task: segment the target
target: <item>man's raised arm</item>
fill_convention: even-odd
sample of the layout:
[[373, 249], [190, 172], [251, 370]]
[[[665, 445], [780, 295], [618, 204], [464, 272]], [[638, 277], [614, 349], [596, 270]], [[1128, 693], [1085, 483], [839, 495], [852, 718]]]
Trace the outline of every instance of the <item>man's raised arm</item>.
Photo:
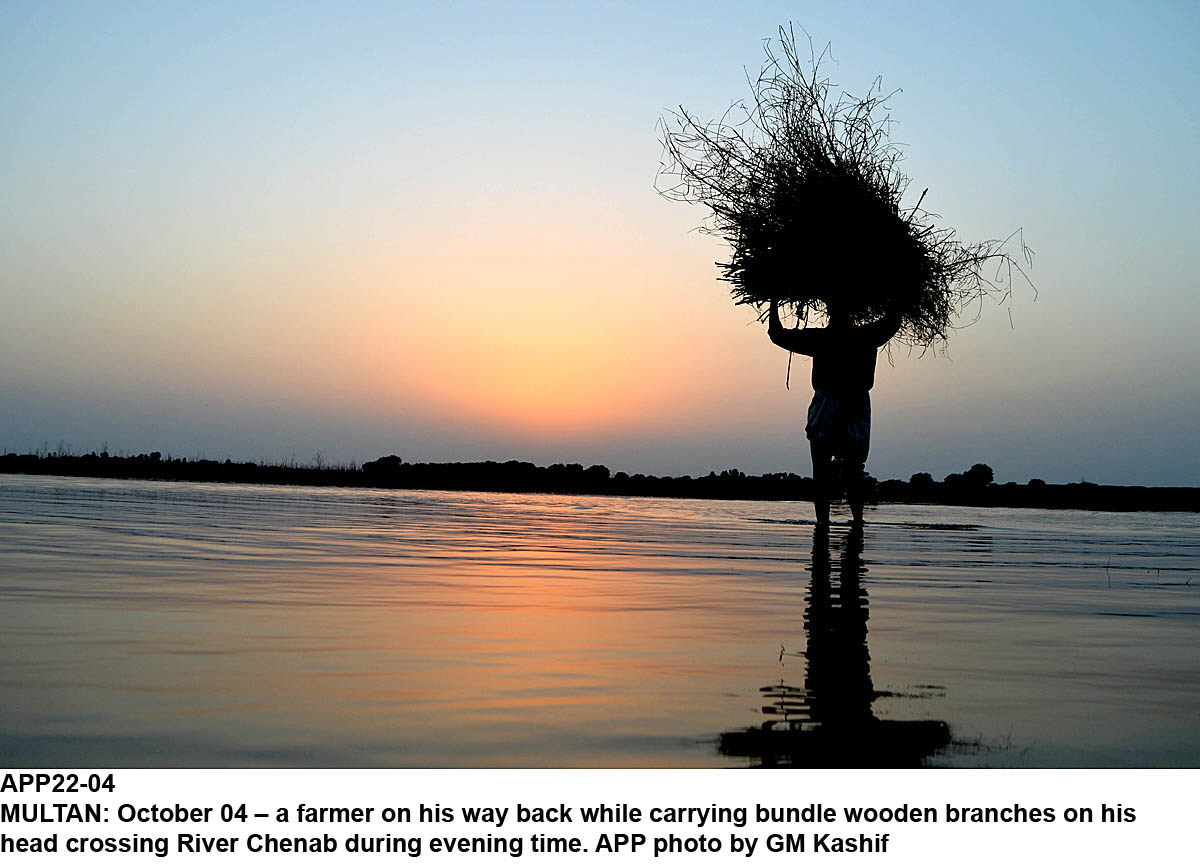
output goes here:
[[821, 348], [825, 334], [825, 328], [788, 329], [784, 328], [779, 318], [777, 301], [771, 300], [768, 323], [768, 335], [772, 342], [778, 346], [787, 350], [812, 356]]
[[899, 330], [902, 324], [902, 315], [894, 310], [889, 310], [883, 317], [876, 321], [866, 325], [861, 325], [855, 328], [860, 337], [874, 347], [880, 347], [887, 343]]

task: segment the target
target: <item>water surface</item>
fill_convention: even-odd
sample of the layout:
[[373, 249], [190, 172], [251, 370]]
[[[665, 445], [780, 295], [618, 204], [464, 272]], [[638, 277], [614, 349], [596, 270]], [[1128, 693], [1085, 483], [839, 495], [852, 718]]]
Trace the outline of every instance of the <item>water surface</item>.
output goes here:
[[1129, 766], [1200, 764], [1200, 516], [1174, 513], [1126, 514], [908, 506], [876, 507], [861, 538], [838, 524], [826, 535], [813, 529], [807, 504], [189, 484], [0, 475], [0, 760], [9, 765], [354, 766], [735, 766], [751, 764]]

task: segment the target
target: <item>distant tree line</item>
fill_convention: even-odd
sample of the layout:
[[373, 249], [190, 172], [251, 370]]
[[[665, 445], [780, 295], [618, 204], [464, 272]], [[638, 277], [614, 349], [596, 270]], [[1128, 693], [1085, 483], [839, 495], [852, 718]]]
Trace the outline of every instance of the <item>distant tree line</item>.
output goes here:
[[[394, 454], [359, 465], [330, 465], [318, 457], [310, 464], [291, 463], [275, 464], [164, 456], [159, 452], [135, 455], [111, 455], [106, 451], [79, 454], [61, 449], [55, 452], [0, 455], [0, 473], [52, 475], [176, 481], [391, 488], [466, 491], [554, 493], [749, 500], [812, 500], [812, 479], [788, 472], [748, 475], [735, 468], [696, 477], [614, 473], [604, 465], [556, 464], [545, 467], [522, 461], [433, 463], [407, 462]], [[1091, 483], [1049, 484], [1035, 478], [1024, 484], [995, 482], [993, 469], [979, 462], [963, 472], [949, 474], [939, 482], [927, 473], [916, 473], [907, 480], [869, 481], [870, 500], [880, 503], [929, 503], [970, 506], [1108, 510], [1176, 510], [1200, 512], [1200, 489], [1192, 487], [1106, 486]]]

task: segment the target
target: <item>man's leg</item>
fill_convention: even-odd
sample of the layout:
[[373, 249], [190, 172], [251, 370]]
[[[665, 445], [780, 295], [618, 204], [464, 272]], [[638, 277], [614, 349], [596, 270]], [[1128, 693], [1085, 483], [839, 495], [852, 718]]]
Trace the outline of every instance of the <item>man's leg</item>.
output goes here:
[[862, 463], [851, 463], [846, 466], [847, 475], [847, 497], [851, 509], [853, 522], [857, 525], [861, 525], [864, 520], [863, 515], [865, 492], [864, 474], [866, 465]]
[[829, 525], [829, 518], [832, 478], [832, 462], [830, 450], [815, 441], [810, 441], [810, 449], [813, 468], [814, 490], [814, 503], [817, 525]]

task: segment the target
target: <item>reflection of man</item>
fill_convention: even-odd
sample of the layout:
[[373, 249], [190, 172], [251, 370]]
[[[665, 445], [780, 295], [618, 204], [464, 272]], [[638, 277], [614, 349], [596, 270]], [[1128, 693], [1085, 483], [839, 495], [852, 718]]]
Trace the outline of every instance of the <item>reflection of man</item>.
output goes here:
[[788, 350], [813, 357], [812, 380], [814, 395], [809, 410], [806, 431], [810, 444], [816, 490], [814, 502], [818, 524], [827, 524], [835, 473], [843, 476], [854, 522], [860, 524], [863, 519], [863, 480], [870, 439], [870, 390], [873, 386], [877, 349], [888, 342], [899, 329], [901, 321], [898, 313], [890, 312], [878, 321], [867, 325], [852, 325], [842, 309], [827, 302], [828, 327], [786, 330], [780, 322], [777, 301], [770, 304], [768, 335], [775, 344]]
[[950, 742], [949, 727], [938, 720], [880, 720], [871, 709], [878, 695], [872, 684], [868, 643], [868, 599], [863, 577], [867, 572], [862, 560], [863, 531], [856, 525], [847, 534], [835, 568], [830, 547], [830, 531], [819, 525], [814, 532], [811, 575], [804, 618], [806, 671], [803, 688], [781, 682], [760, 690], [769, 700], [762, 710], [771, 718], [760, 726], [721, 734], [719, 749], [724, 755], [754, 758], [764, 766], [783, 765], [814, 767], [916, 767]]
[[812, 571], [805, 621], [807, 640], [805, 655], [807, 663], [805, 686], [810, 717], [814, 722], [833, 725], [842, 730], [874, 720], [871, 709], [875, 694], [870, 674], [870, 657], [867, 642], [868, 609], [866, 592], [860, 580], [865, 570], [862, 564], [863, 535], [861, 530], [851, 529], [840, 557], [840, 577], [835, 584], [831, 579], [831, 560], [827, 532], [818, 526], [814, 537]]

